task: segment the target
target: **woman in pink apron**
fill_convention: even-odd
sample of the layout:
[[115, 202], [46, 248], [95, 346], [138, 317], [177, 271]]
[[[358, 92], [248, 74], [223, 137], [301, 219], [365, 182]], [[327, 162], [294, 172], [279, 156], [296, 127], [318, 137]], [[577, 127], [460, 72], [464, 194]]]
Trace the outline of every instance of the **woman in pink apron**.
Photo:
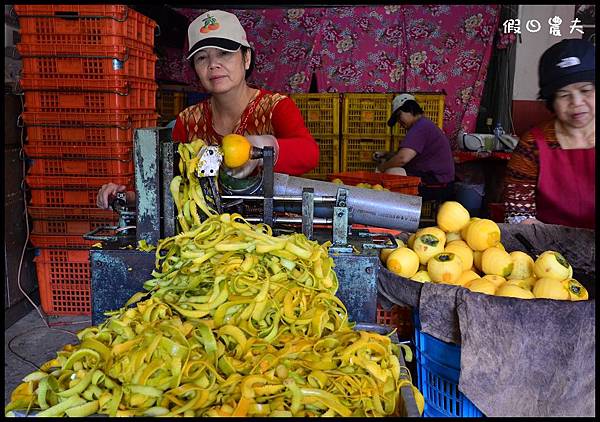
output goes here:
[[505, 221], [509, 223], [543, 223], [595, 229], [595, 52], [593, 44], [581, 39], [566, 39], [552, 46], [542, 54], [539, 65], [540, 99], [545, 100], [549, 109], [555, 114], [554, 118], [535, 127], [524, 135], [512, 155], [507, 168], [504, 193]]

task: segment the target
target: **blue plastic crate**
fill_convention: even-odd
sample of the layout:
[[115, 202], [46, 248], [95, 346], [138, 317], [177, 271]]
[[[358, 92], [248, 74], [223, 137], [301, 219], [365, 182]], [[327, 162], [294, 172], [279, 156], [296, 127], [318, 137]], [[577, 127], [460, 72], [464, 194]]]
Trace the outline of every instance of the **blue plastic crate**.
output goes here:
[[423, 417], [483, 417], [483, 413], [464, 395], [459, 391], [458, 387], [460, 372], [460, 346], [442, 341], [420, 331], [420, 321], [415, 313], [415, 344], [418, 379], [418, 388], [423, 394], [425, 401]]

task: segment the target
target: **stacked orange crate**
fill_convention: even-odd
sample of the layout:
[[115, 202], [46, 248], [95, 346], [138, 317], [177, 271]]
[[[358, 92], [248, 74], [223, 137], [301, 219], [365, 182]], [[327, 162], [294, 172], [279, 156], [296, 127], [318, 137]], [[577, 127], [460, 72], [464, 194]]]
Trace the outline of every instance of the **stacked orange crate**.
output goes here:
[[25, 110], [22, 116], [27, 135], [25, 149], [30, 165], [26, 179], [31, 195], [28, 210], [32, 220], [31, 243], [39, 249], [35, 259], [42, 306], [47, 315], [91, 315], [89, 258], [88, 251], [93, 242], [84, 240], [82, 235], [100, 226], [115, 225], [118, 217], [114, 212], [98, 209], [95, 198], [98, 190], [104, 183], [113, 182], [134, 188], [133, 146], [134, 129], [157, 126], [155, 67], [157, 58], [153, 51], [156, 23], [125, 5], [78, 4], [55, 5], [14, 5], [21, 29], [21, 39], [17, 47], [22, 59], [23, 71], [20, 83], [24, 93]]

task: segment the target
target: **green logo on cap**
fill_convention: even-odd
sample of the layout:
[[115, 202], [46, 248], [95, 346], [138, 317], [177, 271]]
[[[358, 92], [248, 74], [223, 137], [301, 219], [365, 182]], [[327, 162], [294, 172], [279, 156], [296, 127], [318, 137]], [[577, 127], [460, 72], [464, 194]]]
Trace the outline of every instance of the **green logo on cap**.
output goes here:
[[207, 33], [213, 30], [217, 30], [220, 26], [215, 17], [208, 15], [207, 14], [207, 18], [203, 19], [204, 26], [200, 28], [200, 32], [203, 33]]

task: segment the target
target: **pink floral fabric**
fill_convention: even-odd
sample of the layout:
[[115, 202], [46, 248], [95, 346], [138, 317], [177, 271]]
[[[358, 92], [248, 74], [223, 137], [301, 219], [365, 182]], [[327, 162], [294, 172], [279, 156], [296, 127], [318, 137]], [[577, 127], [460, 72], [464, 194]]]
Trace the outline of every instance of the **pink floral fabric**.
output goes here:
[[[387, 5], [380, 6], [280, 9], [227, 9], [238, 16], [256, 53], [256, 66], [250, 82], [270, 90], [286, 93], [309, 92], [312, 72], [316, 75], [319, 92], [445, 92], [444, 130], [454, 144], [458, 130], [474, 131], [480, 102], [499, 18], [499, 5]], [[198, 87], [197, 77], [183, 56], [187, 50], [187, 44], [181, 52], [170, 51], [163, 69], [158, 70], [159, 77], [165, 71], [169, 76]], [[178, 11], [189, 18], [190, 22], [206, 10], [181, 8]]]

